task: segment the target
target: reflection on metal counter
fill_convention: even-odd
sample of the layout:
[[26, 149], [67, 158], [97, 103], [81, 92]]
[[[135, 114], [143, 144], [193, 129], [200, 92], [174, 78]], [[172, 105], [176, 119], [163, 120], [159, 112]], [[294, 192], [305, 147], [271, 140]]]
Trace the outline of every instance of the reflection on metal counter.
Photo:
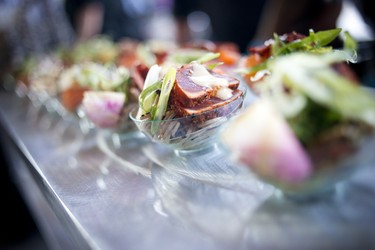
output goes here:
[[[13, 151], [18, 153], [23, 163], [23, 171], [20, 163], [11, 167], [18, 174], [25, 170], [27, 180], [19, 183], [26, 197], [30, 195], [29, 180], [42, 193], [55, 219], [50, 221], [41, 211], [38, 203], [28, 203], [36, 214], [41, 228], [53, 227], [53, 223], [59, 224], [56, 231], [42, 231], [52, 248], [61, 249], [71, 248], [90, 249], [208, 249], [369, 249], [375, 247], [374, 204], [372, 197], [375, 193], [374, 166], [364, 166], [344, 185], [339, 185], [335, 192], [318, 200], [300, 201], [286, 199], [276, 190], [228, 162], [220, 148], [211, 148], [215, 154], [207, 157], [204, 150], [197, 155], [191, 155], [184, 160], [183, 155], [165, 159], [171, 152], [154, 144], [138, 134], [113, 139], [95, 129], [83, 134], [76, 119], [65, 119], [41, 107], [32, 106], [27, 97], [21, 98], [4, 91], [0, 97], [1, 122], [9, 136]], [[181, 165], [182, 169], [175, 168], [172, 164]]]

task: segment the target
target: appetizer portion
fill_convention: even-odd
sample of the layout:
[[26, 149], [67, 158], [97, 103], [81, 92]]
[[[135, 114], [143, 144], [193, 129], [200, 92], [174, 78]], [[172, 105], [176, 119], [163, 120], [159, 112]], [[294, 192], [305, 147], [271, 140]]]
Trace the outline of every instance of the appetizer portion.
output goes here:
[[272, 73], [266, 77], [256, 85], [256, 89], [259, 94], [259, 98], [231, 123], [221, 135], [222, 143], [226, 145], [235, 161], [247, 167], [267, 181], [290, 193], [309, 192], [319, 189], [324, 189], [345, 178], [352, 168], [356, 168], [359, 160], [367, 158], [373, 154], [370, 143], [374, 144], [375, 120], [375, 98], [348, 76], [337, 71], [333, 65], [344, 62], [349, 58], [347, 54], [332, 51], [320, 54], [315, 54], [304, 52], [297, 52], [275, 58], [267, 65]]
[[51, 98], [56, 96], [57, 90], [56, 82], [60, 74], [64, 68], [64, 63], [57, 53], [53, 53], [41, 56], [37, 55], [28, 57], [22, 64], [14, 68], [11, 74], [15, 90], [18, 95], [23, 97], [27, 96], [34, 105], [39, 106], [46, 104]]
[[71, 48], [65, 49], [60, 50], [60, 54], [65, 60], [68, 65], [77, 64], [75, 63], [93, 62], [101, 64], [113, 63], [117, 62], [121, 51], [119, 45], [111, 40], [108, 36], [100, 35], [92, 38], [86, 41], [81, 41], [77, 43]]
[[135, 100], [137, 100], [139, 91], [131, 91], [138, 88], [132, 79], [129, 70], [123, 67], [118, 67], [114, 65], [103, 65], [91, 62], [91, 63], [76, 64], [65, 70], [60, 76], [58, 83], [60, 100], [63, 106], [69, 111], [75, 113], [81, 108], [86, 116], [99, 128], [118, 128], [127, 117], [128, 112], [132, 106], [136, 104]]
[[[274, 37], [266, 41], [263, 45], [250, 47], [249, 52], [242, 60], [239, 71], [247, 84], [253, 89], [256, 84], [260, 82], [265, 77], [273, 73], [269, 65], [275, 58], [297, 52], [307, 52], [313, 54], [322, 54], [334, 51], [338, 51], [329, 45], [334, 41], [338, 41], [340, 34], [344, 44], [345, 52], [352, 55], [351, 61], [355, 61], [355, 55], [356, 43], [352, 38], [348, 32], [342, 32], [342, 29], [338, 28], [334, 29], [315, 32], [311, 29], [308, 36], [294, 32], [287, 33], [282, 35], [274, 34]], [[341, 62], [337, 62], [336, 68], [339, 71], [350, 74], [353, 80], [358, 81], [345, 62]], [[342, 49], [340, 52], [344, 52]]]
[[178, 68], [172, 67], [168, 68], [166, 74], [161, 66], [155, 65], [150, 68], [144, 83], [144, 88], [139, 97], [139, 107], [138, 111], [131, 114], [131, 118], [137, 124], [138, 128], [155, 141], [171, 145], [176, 148], [183, 149], [190, 149], [196, 147], [200, 147], [215, 140], [215, 134], [224, 122], [228, 121], [242, 105], [245, 92], [239, 88], [239, 80], [233, 77], [220, 73], [215, 72], [199, 61], [208, 61], [212, 59], [212, 54], [203, 55], [204, 60], [199, 60], [183, 65]]
[[128, 78], [127, 70], [123, 73], [114, 68], [112, 70], [100, 64], [91, 62], [86, 62], [88, 63], [75, 64], [70, 67], [65, 69], [61, 74], [58, 80], [57, 84], [59, 92], [59, 96], [62, 104], [68, 111], [75, 112], [82, 102], [84, 92], [88, 90], [101, 90], [114, 88], [124, 83], [123, 75]]
[[238, 48], [235, 44], [227, 42], [217, 43], [206, 40], [186, 43], [178, 45], [170, 42], [152, 40], [139, 43], [135, 50], [138, 63], [150, 67], [155, 64], [159, 65], [163, 65], [163, 67], [167, 67], [172, 66], [177, 68], [190, 62], [200, 60], [203, 56], [212, 55], [216, 56], [210, 59], [211, 63], [214, 64], [216, 69], [229, 74], [233, 73], [238, 66], [241, 56]]
[[58, 91], [57, 89], [56, 82], [64, 68], [63, 62], [60, 58], [55, 55], [51, 55], [39, 58], [32, 71], [28, 75], [28, 81], [27, 79], [28, 85], [29, 93], [38, 97], [42, 99], [47, 99], [50, 97], [55, 97]]

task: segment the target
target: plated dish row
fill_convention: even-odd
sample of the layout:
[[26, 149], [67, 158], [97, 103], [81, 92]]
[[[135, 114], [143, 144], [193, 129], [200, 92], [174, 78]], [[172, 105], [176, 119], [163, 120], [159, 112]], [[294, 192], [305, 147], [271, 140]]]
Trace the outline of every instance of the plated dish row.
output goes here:
[[[331, 188], [337, 182], [347, 178], [352, 169], [356, 168], [359, 162], [373, 160], [370, 148], [374, 144], [375, 104], [374, 96], [363, 89], [350, 65], [355, 62], [355, 42], [349, 34], [338, 29], [317, 32], [311, 31], [306, 35], [293, 33], [275, 36], [260, 46], [250, 48], [247, 55], [241, 56], [233, 45], [208, 42], [183, 46], [177, 46], [164, 43], [146, 43], [128, 42], [118, 46], [103, 38], [80, 45], [66, 53], [49, 55], [39, 60], [26, 72], [27, 78], [21, 78], [22, 74], [18, 74], [19, 84], [27, 87], [27, 94], [33, 96], [33, 100], [45, 103], [52, 99], [57, 100], [64, 110], [71, 114], [81, 114], [81, 118], [87, 119], [97, 129], [106, 129], [118, 133], [136, 129], [142, 131], [152, 142], [164, 145], [178, 154], [198, 151], [219, 144], [228, 156], [228, 162], [240, 168], [244, 168], [289, 194], [304, 195]], [[343, 47], [338, 49], [328, 45], [343, 34]], [[243, 102], [248, 94], [255, 96], [251, 103]]]

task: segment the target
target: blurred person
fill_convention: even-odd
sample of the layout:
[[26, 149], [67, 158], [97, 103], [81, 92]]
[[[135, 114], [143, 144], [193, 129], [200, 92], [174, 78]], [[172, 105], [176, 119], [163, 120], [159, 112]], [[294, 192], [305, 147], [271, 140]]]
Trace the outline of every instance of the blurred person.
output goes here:
[[248, 44], [255, 34], [257, 26], [266, 0], [258, 0], [254, 1], [242, 0], [233, 1], [225, 0], [207, 0], [203, 1], [195, 0], [175, 0], [174, 5], [173, 13], [176, 20], [177, 28], [177, 42], [184, 43], [193, 40], [205, 39], [217, 42], [231, 42], [237, 45], [240, 51], [245, 52]]
[[270, 38], [273, 37], [273, 33], [282, 34], [289, 33], [295, 31], [295, 32], [307, 35], [310, 29], [316, 31], [336, 28], [336, 21], [340, 14], [342, 7], [342, 0], [301, 0], [297, 1], [289, 0], [268, 0], [261, 17], [256, 34], [252, 42], [254, 44], [261, 43]]
[[119, 41], [123, 38], [128, 38], [138, 40], [150, 39], [147, 28], [150, 24], [157, 7], [164, 4], [168, 4], [169, 0], [65, 0], [65, 9], [68, 15], [77, 35], [79, 40], [86, 40], [96, 35], [101, 34], [106, 35], [115, 41]]
[[[280, 34], [289, 33], [293, 31], [307, 35], [310, 29], [316, 31], [338, 28], [342, 28], [350, 33], [358, 43], [357, 53], [358, 53], [357, 63], [350, 65], [356, 72], [360, 79], [362, 84], [370, 86], [375, 86], [375, 44], [374, 39], [375, 11], [370, 0], [301, 0], [297, 1], [287, 0], [268, 0], [263, 12], [256, 34], [250, 45], [258, 45], [272, 37], [274, 33]], [[345, 8], [349, 5], [357, 10], [363, 20], [359, 20], [354, 16], [354, 12], [347, 13]], [[331, 45], [337, 47], [342, 46], [342, 41], [338, 39]], [[367, 34], [368, 30], [363, 30], [363, 22], [369, 27], [372, 34]], [[340, 20], [344, 18], [347, 25], [341, 26]], [[358, 32], [360, 36], [357, 38]], [[366, 40], [362, 39], [366, 36]]]
[[89, 39], [97, 34], [101, 32], [101, 28], [103, 23], [103, 17], [104, 13], [103, 6], [100, 1], [86, 0], [75, 0], [77, 1], [65, 0], [65, 10], [68, 16], [70, 22], [75, 32], [78, 41], [84, 41]]
[[31, 55], [47, 53], [61, 46], [69, 46], [74, 40], [74, 33], [66, 17], [61, 0], [4, 0], [0, 2], [0, 30], [3, 34], [6, 45], [10, 49], [11, 63], [13, 65], [21, 64], [27, 57]]

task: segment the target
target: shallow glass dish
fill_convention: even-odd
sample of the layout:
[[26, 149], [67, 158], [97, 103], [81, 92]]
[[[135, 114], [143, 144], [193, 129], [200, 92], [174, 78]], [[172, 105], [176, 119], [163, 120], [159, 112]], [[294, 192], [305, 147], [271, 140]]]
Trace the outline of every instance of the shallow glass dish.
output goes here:
[[[344, 187], [347, 182], [358, 172], [362, 169], [368, 167], [373, 167], [375, 163], [375, 156], [374, 152], [375, 144], [375, 135], [373, 134], [362, 140], [353, 153], [335, 161], [331, 161], [328, 156], [324, 156], [327, 162], [323, 169], [314, 167], [310, 176], [302, 181], [298, 182], [290, 182], [274, 178], [267, 178], [262, 174], [267, 171], [265, 165], [262, 170], [253, 168], [250, 166], [245, 166], [237, 162], [239, 166], [250, 169], [250, 172], [258, 176], [262, 181], [275, 187], [283, 197], [294, 200], [299, 201], [313, 200], [323, 198], [335, 194], [337, 188]], [[230, 150], [226, 152], [230, 155]]]
[[246, 91], [241, 89], [243, 91], [242, 95], [235, 100], [220, 107], [202, 113], [198, 115], [194, 115], [178, 118], [174, 118], [159, 120], [136, 119], [138, 109], [133, 109], [129, 115], [132, 121], [136, 124], [137, 128], [147, 136], [154, 142], [166, 145], [175, 150], [180, 151], [192, 151], [203, 149], [208, 147], [214, 145], [217, 140], [217, 134], [226, 122], [228, 122], [230, 118], [236, 115], [243, 105], [243, 103]]
[[345, 185], [362, 167], [368, 167], [375, 162], [373, 151], [375, 147], [375, 138], [372, 138], [370, 142], [366, 143], [367, 146], [361, 148], [356, 154], [349, 156], [342, 160], [334, 164], [327, 169], [315, 171], [310, 178], [297, 185], [291, 185], [279, 183], [271, 183], [282, 191], [285, 196], [289, 198], [303, 200], [309, 199], [324, 198], [324, 196], [334, 194], [337, 190], [338, 187], [345, 187]]

